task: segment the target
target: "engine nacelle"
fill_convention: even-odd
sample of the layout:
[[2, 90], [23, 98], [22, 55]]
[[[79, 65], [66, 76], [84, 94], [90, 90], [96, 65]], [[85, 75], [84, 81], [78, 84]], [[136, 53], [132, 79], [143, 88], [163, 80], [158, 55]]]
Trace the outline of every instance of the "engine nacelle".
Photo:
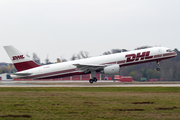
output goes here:
[[118, 64], [116, 65], [111, 65], [104, 68], [103, 71], [101, 71], [102, 74], [111, 75], [119, 74], [120, 70], [120, 68]]

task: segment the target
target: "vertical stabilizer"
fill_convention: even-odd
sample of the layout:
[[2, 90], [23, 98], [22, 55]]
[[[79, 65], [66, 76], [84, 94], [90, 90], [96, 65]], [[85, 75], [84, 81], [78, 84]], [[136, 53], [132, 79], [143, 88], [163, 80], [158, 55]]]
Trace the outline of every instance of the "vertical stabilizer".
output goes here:
[[21, 71], [22, 71], [33, 68], [40, 66], [41, 65], [39, 65], [32, 60], [24, 54], [22, 53], [14, 47], [12, 46], [4, 46], [4, 48], [9, 56], [11, 60], [16, 68], [18, 72]]

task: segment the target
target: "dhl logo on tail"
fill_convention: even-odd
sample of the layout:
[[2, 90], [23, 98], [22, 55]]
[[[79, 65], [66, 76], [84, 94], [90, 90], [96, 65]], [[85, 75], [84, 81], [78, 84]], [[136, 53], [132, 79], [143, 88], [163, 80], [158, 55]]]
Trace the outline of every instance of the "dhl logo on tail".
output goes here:
[[13, 56], [12, 59], [14, 60], [18, 60], [26, 58], [22, 55], [18, 55], [20, 56]]

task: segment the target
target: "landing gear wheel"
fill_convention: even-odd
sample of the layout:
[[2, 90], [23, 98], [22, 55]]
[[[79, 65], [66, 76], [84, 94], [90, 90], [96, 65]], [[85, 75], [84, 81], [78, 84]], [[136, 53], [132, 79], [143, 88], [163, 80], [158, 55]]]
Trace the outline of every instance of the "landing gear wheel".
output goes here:
[[160, 68], [156, 68], [157, 71], [160, 71]]
[[93, 77], [95, 78], [93, 78], [94, 82], [97, 82], [97, 78]]
[[91, 79], [88, 81], [92, 84], [94, 80], [92, 79]]

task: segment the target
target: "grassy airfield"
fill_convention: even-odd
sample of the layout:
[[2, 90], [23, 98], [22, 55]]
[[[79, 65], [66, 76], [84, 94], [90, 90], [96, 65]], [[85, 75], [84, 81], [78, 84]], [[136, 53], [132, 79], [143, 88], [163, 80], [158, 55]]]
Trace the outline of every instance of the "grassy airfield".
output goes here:
[[115, 119], [125, 119], [129, 120], [136, 119], [134, 120], [145, 119], [149, 120], [156, 119], [175, 119], [180, 120], [180, 87], [138, 87], [132, 87], [122, 88], [118, 87], [106, 88], [89, 88], [0, 88], [0, 119], [19, 119], [48, 119], [79, 120], [84, 119], [89, 120], [96, 119], [94, 120]]

